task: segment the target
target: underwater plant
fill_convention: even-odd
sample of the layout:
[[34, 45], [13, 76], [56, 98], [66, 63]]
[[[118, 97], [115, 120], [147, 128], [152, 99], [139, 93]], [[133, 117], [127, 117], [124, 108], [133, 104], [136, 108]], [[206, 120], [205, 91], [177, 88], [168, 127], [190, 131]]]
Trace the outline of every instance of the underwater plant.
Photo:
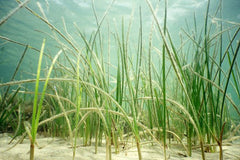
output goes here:
[[60, 50], [56, 55], [53, 60], [48, 72], [47, 77], [44, 84], [43, 89], [39, 103], [38, 102], [39, 81], [40, 77], [41, 66], [42, 60], [45, 44], [45, 40], [44, 38], [40, 52], [38, 65], [37, 74], [35, 91], [34, 98], [33, 108], [32, 119], [32, 123], [31, 127], [26, 123], [28, 123], [26, 120], [25, 127], [27, 132], [30, 140], [30, 160], [33, 160], [34, 158], [34, 151], [36, 138], [39, 122], [40, 117], [44, 99], [45, 93], [50, 75], [52, 71], [54, 63], [55, 63], [58, 57], [61, 53], [62, 51]]
[[[0, 87], [31, 83], [35, 83], [35, 92], [23, 91], [19, 88], [13, 92], [13, 98], [20, 93], [27, 95], [34, 95], [31, 125], [25, 121], [25, 128], [30, 140], [30, 160], [34, 159], [34, 150], [39, 127], [42, 126], [48, 135], [64, 137], [69, 141], [73, 152], [72, 159], [76, 158], [77, 148], [80, 142], [84, 146], [95, 144], [95, 154], [98, 154], [98, 146], [104, 144], [106, 148], [106, 159], [111, 160], [113, 146], [116, 154], [120, 152], [120, 145], [124, 143], [125, 150], [134, 146], [137, 150], [139, 160], [144, 159], [142, 152], [142, 146], [146, 144], [159, 145], [164, 156], [164, 160], [168, 158], [169, 149], [177, 143], [181, 144], [183, 156], [192, 156], [193, 148], [200, 148], [202, 159], [206, 159], [205, 152], [217, 152], [216, 146], [219, 146], [219, 159], [223, 159], [223, 139], [229, 134], [226, 128], [231, 122], [230, 107], [240, 116], [239, 107], [228, 94], [229, 86], [233, 87], [239, 99], [239, 79], [240, 74], [237, 59], [240, 43], [233, 44], [239, 32], [240, 28], [238, 23], [224, 29], [222, 25], [224, 21], [220, 19], [221, 27], [216, 29], [209, 22], [209, 14], [210, 0], [208, 0], [204, 21], [204, 25], [201, 31], [198, 30], [195, 14], [193, 20], [193, 30], [181, 29], [180, 46], [174, 42], [167, 24], [167, 15], [168, 11], [167, 0], [164, 1], [164, 14], [163, 23], [158, 19], [157, 8], [153, 8], [150, 0], [145, 0], [153, 17], [148, 40], [143, 38], [142, 10], [139, 6], [139, 15], [138, 36], [135, 37], [136, 41], [132, 41], [131, 33], [137, 31], [132, 29], [132, 17], [128, 24], [123, 16], [120, 22], [115, 22], [115, 27], [110, 27], [107, 22], [107, 30], [104, 25], [105, 19], [114, 2], [110, 3], [100, 20], [92, 2], [92, 7], [97, 26], [95, 31], [89, 36], [85, 35], [77, 24], [73, 24], [76, 30], [75, 37], [69, 33], [63, 18], [63, 31], [54, 26], [47, 18], [39, 2], [38, 6], [42, 16], [26, 6], [25, 7], [30, 13], [48, 26], [52, 34], [43, 32], [41, 34], [53, 40], [59, 51], [54, 57], [44, 50], [46, 43], [44, 39], [40, 50], [2, 36], [0, 38], [11, 43], [24, 46], [29, 50], [37, 51], [39, 58], [36, 78], [16, 81], [12, 78], [9, 82], [1, 83]], [[39, 78], [43, 71], [42, 60], [45, 55], [46, 62], [50, 62], [50, 66], [45, 72], [45, 78]], [[225, 34], [229, 36], [227, 40], [227, 47], [223, 50], [223, 38]], [[221, 14], [221, 0], [215, 15]], [[13, 112], [0, 117], [1, 122]], [[111, 54], [115, 54], [116, 62], [111, 61]], [[230, 68], [226, 70], [222, 63], [226, 63]], [[48, 112], [42, 116], [43, 109]], [[231, 31], [236, 29], [232, 37]], [[0, 100], [6, 102], [4, 96]], [[41, 88], [40, 82], [44, 83]]]

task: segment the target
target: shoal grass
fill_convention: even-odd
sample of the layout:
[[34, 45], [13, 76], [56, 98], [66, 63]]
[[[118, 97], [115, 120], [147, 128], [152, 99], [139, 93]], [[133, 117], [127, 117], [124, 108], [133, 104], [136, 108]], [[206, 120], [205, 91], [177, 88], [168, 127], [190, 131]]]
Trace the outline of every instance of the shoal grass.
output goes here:
[[[36, 83], [35, 93], [18, 90], [17, 93], [31, 94], [35, 95], [32, 120], [32, 127], [26, 124], [32, 147], [35, 143], [38, 126], [42, 126], [49, 135], [69, 137], [73, 148], [73, 160], [76, 153], [77, 139], [81, 137], [85, 146], [95, 141], [95, 153], [97, 153], [98, 145], [106, 144], [106, 159], [111, 159], [112, 145], [114, 145], [116, 154], [120, 149], [120, 143], [124, 143], [124, 148], [128, 148], [126, 142], [132, 139], [135, 141], [139, 159], [143, 159], [141, 151], [141, 144], [149, 139], [151, 144], [156, 143], [162, 147], [165, 160], [167, 156], [167, 150], [171, 145], [172, 137], [182, 144], [187, 156], [191, 156], [192, 149], [199, 145], [202, 153], [202, 159], [205, 159], [204, 151], [215, 152], [214, 144], [218, 144], [220, 148], [220, 159], [222, 159], [222, 147], [226, 124], [231, 122], [227, 106], [233, 107], [239, 116], [239, 109], [226, 91], [231, 84], [239, 96], [239, 68], [236, 62], [239, 46], [232, 45], [238, 33], [239, 27], [232, 37], [229, 32], [236, 26], [218, 30], [212, 34], [212, 26], [208, 19], [210, 0], [208, 4], [203, 32], [197, 30], [196, 17], [194, 19], [194, 32], [182, 30], [185, 39], [178, 48], [174, 43], [167, 27], [167, 0], [165, 2], [165, 15], [163, 29], [149, 0], [146, 0], [154, 19], [153, 20], [148, 41], [149, 47], [145, 46], [143, 39], [143, 28], [141, 14], [141, 8], [139, 8], [139, 28], [137, 42], [131, 42], [132, 20], [127, 24], [123, 17], [120, 23], [120, 31], [116, 26], [114, 32], [108, 27], [107, 38], [103, 35], [103, 23], [106, 16], [113, 3], [110, 4], [100, 21], [94, 6], [92, 6], [97, 25], [97, 31], [87, 37], [75, 23], [74, 25], [81, 40], [76, 44], [73, 36], [69, 34], [66, 25], [64, 25], [65, 34], [48, 21], [44, 13], [40, 16], [28, 7], [26, 9], [50, 27], [52, 35], [44, 32], [40, 32], [54, 40], [63, 53], [60, 57], [60, 52], [53, 58], [50, 54], [28, 46], [28, 48], [40, 52], [40, 56], [49, 57], [51, 65], [45, 78], [39, 78], [41, 66], [38, 67], [38, 77], [34, 79], [15, 81], [0, 84], [0, 87], [28, 83]], [[218, 53], [222, 48], [223, 34], [229, 33], [228, 47], [219, 56]], [[41, 81], [45, 82], [42, 93], [38, 93], [37, 85]], [[2, 36], [0, 38], [18, 45], [26, 45]], [[154, 53], [162, 66], [158, 68], [152, 59]], [[109, 56], [113, 53], [117, 54], [116, 64], [112, 63]], [[226, 74], [222, 63], [228, 61], [229, 69]], [[170, 87], [169, 82], [171, 78], [176, 86]], [[155, 34], [159, 34], [162, 39], [155, 39]], [[164, 45], [153, 45], [156, 40]], [[186, 56], [192, 54], [193, 59], [187, 59]], [[40, 118], [41, 114], [45, 109], [47, 113]], [[40, 100], [37, 104], [37, 95], [41, 95]], [[110, 50], [110, 45], [117, 46]], [[54, 77], [50, 78], [51, 70]], [[33, 159], [33, 148], [31, 154]], [[153, 30], [154, 26], [158, 30]], [[78, 47], [78, 43], [83, 44]], [[137, 49], [133, 49], [135, 44]], [[170, 67], [166, 64], [170, 62]]]
[[[38, 101], [39, 80], [40, 76], [41, 66], [43, 54], [44, 49], [45, 45], [45, 40], [44, 38], [42, 45], [39, 57], [38, 67], [37, 71], [37, 75], [35, 89], [34, 100], [33, 107], [32, 120], [32, 124], [31, 128], [28, 129], [31, 130], [31, 133], [28, 133], [28, 134], [30, 141], [30, 159], [33, 160], [34, 158], [34, 148], [37, 132], [39, 121], [43, 104], [45, 93], [50, 75], [53, 68], [53, 66], [61, 52], [60, 50], [58, 53], [53, 60], [53, 61], [49, 69], [46, 80], [44, 84], [43, 89], [40, 100]], [[24, 126], [27, 128], [28, 128], [28, 126]]]
[[[0, 121], [1, 131], [5, 131], [4, 130], [5, 127], [6, 129], [8, 122], [9, 124], [8, 119], [10, 120], [11, 114], [12, 116], [17, 108], [18, 108], [21, 101], [17, 102], [15, 102], [18, 93], [21, 88], [19, 86], [16, 91], [10, 94], [9, 95], [10, 86], [8, 86], [5, 91], [3, 95], [1, 96], [0, 107]], [[23, 59], [27, 51], [28, 47], [28, 45], [27, 45], [24, 50], [20, 59], [12, 76], [10, 80], [11, 81], [13, 81], [17, 73], [18, 72], [21, 65]], [[16, 133], [17, 135], [18, 130], [17, 128]], [[20, 115], [19, 116], [20, 118]]]
[[[166, 136], [166, 127], [167, 123], [166, 118], [167, 120], [166, 116], [167, 118], [166, 111], [167, 113], [166, 108], [166, 91], [167, 93], [166, 88], [166, 71], [165, 73], [166, 67], [166, 61], [165, 63], [166, 59], [165, 51], [166, 47], [164, 42], [163, 44], [162, 55], [162, 75], [163, 81], [162, 79], [163, 85], [162, 91], [163, 93], [163, 123], [162, 121], [163, 125], [163, 138], [164, 152], [164, 156], [165, 160], [167, 159], [166, 150], [166, 144], [167, 146], [166, 141], [167, 137]], [[164, 36], [166, 36], [167, 24], [167, 0], [165, 0], [165, 6], [164, 21], [164, 25], [163, 30]]]
[[8, 16], [3, 17], [0, 21], [0, 27], [2, 25], [12, 16], [19, 10], [27, 4], [30, 0], [25, 0], [25, 1], [21, 3], [14, 9], [10, 11], [7, 15]]

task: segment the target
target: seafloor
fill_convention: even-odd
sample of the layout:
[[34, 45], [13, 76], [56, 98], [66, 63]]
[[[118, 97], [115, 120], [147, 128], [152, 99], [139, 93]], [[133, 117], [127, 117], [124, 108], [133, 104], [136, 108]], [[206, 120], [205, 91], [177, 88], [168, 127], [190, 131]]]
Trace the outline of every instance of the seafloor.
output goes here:
[[[72, 160], [72, 149], [70, 145], [67, 141], [62, 138], [53, 138], [40, 136], [36, 139], [41, 149], [36, 147], [35, 152], [35, 160]], [[10, 145], [11, 138], [10, 135], [5, 133], [6, 134], [0, 134], [0, 160], [29, 160], [29, 141], [26, 137], [23, 141], [12, 148], [11, 147], [18, 142], [19, 138], [15, 139]], [[94, 153], [95, 149], [93, 144], [92, 146], [77, 146], [76, 153], [76, 159], [87, 160], [101, 160], [105, 159], [105, 147], [103, 146], [98, 147], [98, 153], [96, 154]], [[154, 145], [148, 143], [146, 144], [142, 144], [142, 154], [143, 160], [159, 160], [164, 159], [163, 150], [160, 146]], [[201, 153], [199, 149], [193, 150], [192, 157], [186, 157], [184, 152], [180, 148], [175, 146], [167, 150], [167, 156], [169, 160], [201, 160]], [[224, 160], [240, 160], [240, 144], [239, 140], [234, 142], [228, 143], [223, 146], [223, 150]], [[138, 156], [136, 147], [132, 146], [131, 148], [131, 143], [123, 149], [122, 146], [119, 154], [112, 153], [112, 160], [137, 160]], [[205, 153], [207, 160], [219, 160], [219, 152], [215, 153]], [[115, 148], [112, 148], [113, 153]]]

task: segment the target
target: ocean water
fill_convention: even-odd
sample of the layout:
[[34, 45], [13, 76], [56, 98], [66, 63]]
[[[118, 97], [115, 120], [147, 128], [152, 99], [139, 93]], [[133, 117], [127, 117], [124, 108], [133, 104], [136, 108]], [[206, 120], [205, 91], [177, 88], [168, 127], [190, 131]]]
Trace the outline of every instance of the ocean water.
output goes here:
[[[68, 31], [80, 46], [82, 42], [77, 34], [76, 28], [74, 22], [84, 34], [88, 37], [97, 30], [97, 25], [93, 10], [94, 7], [99, 22], [112, 1], [110, 0], [39, 0], [32, 0], [26, 5], [29, 7], [40, 15], [42, 15], [38, 3], [40, 4], [49, 22], [52, 24], [64, 33], [63, 18], [64, 20]], [[46, 38], [46, 46], [45, 50], [51, 55], [55, 55], [59, 49], [55, 41], [50, 38], [47, 34], [52, 34], [51, 29], [43, 22], [31, 14], [25, 8], [21, 8], [18, 12], [8, 19], [5, 23], [0, 26], [0, 36], [6, 37], [12, 40], [40, 49], [43, 39]], [[109, 28], [111, 32], [121, 31], [122, 19], [124, 19], [126, 29], [131, 20], [132, 29], [130, 40], [130, 45], [133, 45], [133, 49], [137, 47], [137, 41], [139, 26], [139, 9], [141, 6], [143, 29], [143, 43], [147, 43], [153, 19], [152, 15], [146, 1], [142, 0], [115, 0], [112, 5], [102, 25], [102, 33], [104, 38], [105, 31]], [[195, 13], [198, 28], [199, 30], [203, 27], [207, 4], [207, 0], [168, 0], [168, 9], [167, 26], [175, 44], [180, 46], [180, 39], [181, 29], [186, 29], [188, 24], [190, 31], [193, 30], [193, 18]], [[25, 47], [0, 39], [0, 82], [8, 82], [10, 79], [23, 52]], [[15, 80], [34, 78], [36, 73], [38, 58], [38, 52], [28, 49], [28, 50]], [[223, 20], [240, 23], [240, 0], [225, 0], [223, 3], [223, 7], [222, 11], [223, 15]], [[13, 9], [19, 5], [15, 0], [0, 0], [0, 17], [1, 19], [7, 15]], [[150, 0], [153, 6], [158, 9], [157, 15], [159, 19], [160, 24], [163, 24], [164, 12], [164, 2], [160, 0]], [[220, 21], [214, 21], [214, 17], [218, 6], [219, 0], [212, 0], [210, 4], [209, 21], [214, 22], [213, 25], [219, 26]], [[240, 103], [238, 96], [233, 92], [231, 86], [228, 92], [233, 98], [237, 105]], [[116, 53], [112, 52], [110, 56], [113, 64], [116, 63]], [[236, 45], [240, 37], [239, 33], [233, 45]], [[240, 66], [240, 56], [238, 56], [236, 61]], [[226, 72], [229, 68], [228, 63], [223, 63], [226, 67]], [[223, 47], [225, 48], [227, 43], [223, 43]], [[224, 40], [228, 41], [227, 35]], [[162, 45], [156, 43], [152, 45]], [[159, 38], [158, 36], [153, 38]], [[149, 44], [143, 44], [147, 46]]]

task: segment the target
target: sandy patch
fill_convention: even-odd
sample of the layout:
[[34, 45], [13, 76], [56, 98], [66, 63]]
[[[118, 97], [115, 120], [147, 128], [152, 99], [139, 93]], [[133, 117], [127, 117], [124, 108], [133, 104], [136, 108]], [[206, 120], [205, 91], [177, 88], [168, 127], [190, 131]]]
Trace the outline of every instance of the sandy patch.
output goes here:
[[[37, 140], [40, 146], [45, 146], [41, 149], [36, 147], [35, 152], [35, 160], [72, 160], [72, 149], [67, 141], [63, 139], [59, 138], [54, 138], [38, 137]], [[0, 160], [29, 160], [29, 141], [26, 137], [22, 143], [7, 151], [6, 150], [14, 144], [8, 144], [12, 138], [6, 134], [0, 134]], [[103, 146], [98, 147], [98, 154], [94, 154], [94, 146], [89, 146], [85, 147], [80, 145], [76, 150], [76, 160], [80, 159], [83, 160], [101, 160], [105, 159], [105, 147]], [[163, 149], [158, 146], [148, 144], [146, 145], [142, 145], [142, 156], [144, 160], [155, 160], [164, 159], [163, 153]], [[193, 154], [192, 157], [183, 157], [184, 152], [176, 149], [172, 149], [167, 151], [168, 159], [173, 160], [202, 160], [200, 150], [193, 150]], [[240, 143], [236, 144], [232, 144], [223, 147], [224, 153], [224, 160], [240, 160]], [[134, 160], [138, 159], [137, 148], [133, 147], [124, 151], [122, 148], [119, 154], [112, 153], [112, 160]], [[214, 160], [219, 159], [219, 153], [206, 153], [207, 160]], [[113, 153], [115, 148], [112, 148]]]

